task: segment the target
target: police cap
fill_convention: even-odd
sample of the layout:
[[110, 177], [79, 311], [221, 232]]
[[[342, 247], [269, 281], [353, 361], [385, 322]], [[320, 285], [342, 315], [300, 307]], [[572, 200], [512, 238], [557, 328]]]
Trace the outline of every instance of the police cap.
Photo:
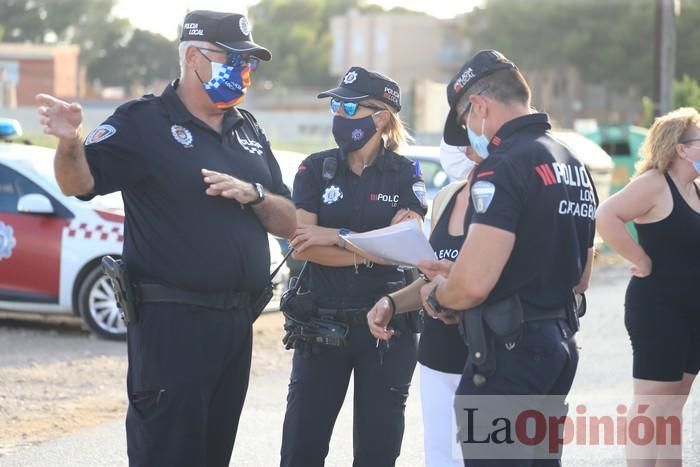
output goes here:
[[253, 55], [264, 61], [270, 60], [271, 55], [268, 50], [254, 42], [251, 33], [251, 26], [247, 18], [240, 14], [219, 12], [203, 10], [196, 10], [186, 14], [180, 40], [185, 41], [193, 40], [210, 42], [235, 52]]
[[351, 67], [340, 81], [337, 87], [318, 94], [317, 98], [331, 97], [335, 97], [341, 100], [352, 102], [360, 101], [364, 99], [374, 99], [385, 102], [399, 112], [401, 108], [400, 89], [398, 84], [391, 79], [379, 73], [367, 70], [361, 67]]
[[515, 65], [502, 54], [494, 50], [482, 50], [477, 53], [466, 63], [462, 67], [456, 75], [452, 78], [447, 86], [447, 98], [450, 110], [445, 123], [444, 132], [444, 139], [447, 144], [454, 146], [470, 146], [466, 131], [457, 121], [458, 116], [456, 107], [458, 102], [468, 89], [481, 79], [501, 70], [516, 69]]

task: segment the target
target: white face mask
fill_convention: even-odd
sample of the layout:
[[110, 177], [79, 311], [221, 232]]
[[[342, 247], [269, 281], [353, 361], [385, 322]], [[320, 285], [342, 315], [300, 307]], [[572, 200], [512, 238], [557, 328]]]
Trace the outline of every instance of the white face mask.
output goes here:
[[449, 177], [455, 180], [464, 180], [476, 164], [466, 156], [466, 147], [460, 147], [448, 145], [444, 140], [441, 140], [440, 147], [440, 152], [439, 156], [442, 167]]

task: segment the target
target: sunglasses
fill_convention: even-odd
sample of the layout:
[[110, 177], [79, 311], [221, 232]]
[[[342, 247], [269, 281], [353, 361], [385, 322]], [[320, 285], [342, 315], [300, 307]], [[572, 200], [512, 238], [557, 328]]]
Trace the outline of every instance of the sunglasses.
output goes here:
[[[456, 105], [457, 115], [457, 124], [462, 127], [466, 127], [466, 123], [464, 122], [464, 118], [471, 108], [472, 104], [470, 99], [468, 97], [462, 100]], [[472, 95], [478, 96], [488, 90], [489, 84], [482, 89]], [[466, 102], [463, 105], [462, 102]]]
[[236, 67], [248, 66], [251, 71], [255, 71], [261, 61], [257, 57], [251, 56], [245, 57], [237, 52], [197, 47], [197, 49], [209, 62], [213, 62], [203, 51], [211, 52], [215, 53], [226, 54], [227, 59], [225, 64], [229, 66]]
[[361, 104], [357, 102], [348, 102], [339, 100], [335, 98], [331, 98], [330, 103], [330, 109], [333, 114], [337, 113], [341, 106], [345, 114], [351, 117], [355, 115], [359, 107], [363, 107], [375, 110], [385, 110], [380, 107], [366, 104]]
[[700, 142], [700, 138], [695, 138], [691, 139], [679, 142], [679, 144], [683, 144], [687, 145], [690, 143], [696, 142]]

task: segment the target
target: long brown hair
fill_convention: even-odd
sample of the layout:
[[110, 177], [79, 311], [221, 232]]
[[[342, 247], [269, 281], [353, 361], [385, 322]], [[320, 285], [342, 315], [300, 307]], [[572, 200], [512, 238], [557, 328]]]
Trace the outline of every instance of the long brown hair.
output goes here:
[[646, 137], [641, 149], [641, 160], [637, 163], [635, 176], [638, 176], [650, 170], [655, 169], [663, 173], [667, 171], [677, 154], [676, 145], [683, 141], [692, 126], [697, 126], [700, 122], [700, 114], [695, 108], [685, 107], [680, 108], [660, 117], [656, 118]]

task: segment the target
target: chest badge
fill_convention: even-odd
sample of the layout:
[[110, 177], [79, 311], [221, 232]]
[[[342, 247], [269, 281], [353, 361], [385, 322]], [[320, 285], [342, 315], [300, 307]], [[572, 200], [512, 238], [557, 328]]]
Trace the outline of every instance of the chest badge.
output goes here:
[[495, 186], [493, 183], [484, 181], [478, 181], [472, 186], [471, 195], [475, 211], [481, 214], [485, 213], [489, 207], [495, 194]]
[[0, 223], [0, 260], [9, 259], [12, 255], [12, 251], [16, 244], [16, 240], [14, 236], [14, 231], [12, 227], [1, 222]]
[[171, 125], [171, 133], [173, 137], [177, 142], [181, 144], [186, 148], [193, 148], [193, 138], [191, 132], [186, 128], [180, 125]]
[[335, 203], [343, 198], [343, 194], [340, 188], [336, 185], [332, 185], [325, 189], [322, 197], [324, 204], [330, 205]]

